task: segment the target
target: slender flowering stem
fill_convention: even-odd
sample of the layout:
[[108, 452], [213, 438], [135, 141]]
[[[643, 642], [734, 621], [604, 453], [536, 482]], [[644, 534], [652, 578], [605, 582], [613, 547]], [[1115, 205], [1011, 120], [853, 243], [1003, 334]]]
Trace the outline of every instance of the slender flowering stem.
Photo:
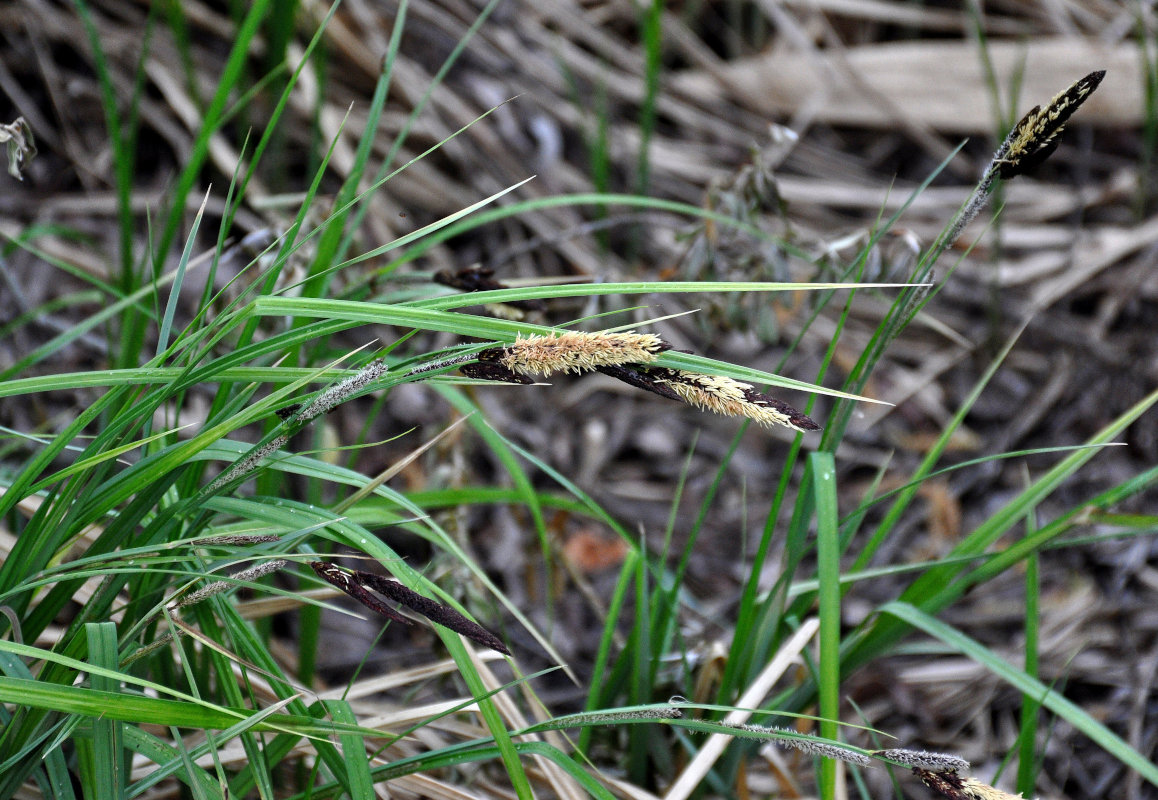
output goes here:
[[1006, 179], [1031, 172], [1041, 165], [1057, 147], [1065, 124], [1078, 107], [1096, 90], [1105, 75], [1105, 70], [1092, 72], [1059, 93], [1043, 107], [1035, 106], [1015, 125], [995, 153], [968, 202], [953, 223], [949, 231], [942, 239], [942, 251], [953, 244], [965, 228], [987, 204], [995, 177]]

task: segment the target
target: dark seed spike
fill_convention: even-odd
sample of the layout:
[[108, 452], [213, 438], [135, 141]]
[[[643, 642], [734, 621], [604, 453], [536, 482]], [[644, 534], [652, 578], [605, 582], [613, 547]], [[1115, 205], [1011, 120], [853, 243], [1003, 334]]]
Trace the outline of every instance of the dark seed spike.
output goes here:
[[598, 371], [640, 389], [651, 392], [669, 399], [682, 402], [681, 398], [666, 384], [657, 382], [648, 370], [631, 365], [602, 365], [595, 367]]
[[821, 430], [821, 426], [806, 415], [785, 402], [755, 390], [748, 390], [743, 393], [746, 400], [752, 404], [771, 408], [787, 416], [793, 428], [803, 431], [814, 431]]
[[469, 619], [453, 608], [426, 597], [411, 590], [400, 583], [368, 572], [354, 571], [354, 579], [364, 586], [385, 595], [392, 600], [426, 617], [432, 621], [460, 634], [477, 643], [506, 655], [511, 655], [510, 651], [496, 635]]
[[951, 800], [972, 800], [964, 789], [964, 782], [956, 772], [937, 772], [920, 768], [914, 766], [913, 771], [927, 787]]
[[317, 575], [349, 596], [371, 609], [393, 620], [408, 625], [412, 623], [406, 617], [384, 603], [378, 598], [366, 590], [363, 585], [355, 580], [354, 575], [331, 563], [318, 561], [313, 561], [308, 563]]
[[[493, 279], [494, 269], [487, 267], [477, 266], [464, 268], [454, 273], [444, 270], [436, 272], [433, 277], [435, 282], [455, 288], [468, 293], [489, 290], [494, 290], [510, 288], [508, 285]], [[546, 311], [546, 306], [543, 301], [536, 299], [517, 301], [510, 301], [505, 305], [524, 311]]]
[[498, 362], [487, 361], [462, 364], [458, 370], [464, 375], [473, 379], [502, 382], [524, 385], [530, 385], [535, 382], [528, 377], [515, 372]]
[[1004, 180], [1033, 171], [1045, 161], [1056, 149], [1065, 124], [1078, 108], [1100, 84], [1105, 75], [1105, 70], [1090, 73], [1054, 97], [1045, 107], [1035, 106], [1014, 126], [999, 153], [998, 173]]

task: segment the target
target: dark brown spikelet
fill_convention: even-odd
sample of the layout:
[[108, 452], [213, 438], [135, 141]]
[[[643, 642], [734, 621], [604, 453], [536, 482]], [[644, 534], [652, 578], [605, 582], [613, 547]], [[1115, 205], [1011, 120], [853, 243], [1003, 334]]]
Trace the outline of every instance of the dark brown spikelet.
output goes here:
[[503, 382], [525, 385], [529, 385], [535, 383], [532, 379], [523, 375], [516, 373], [497, 361], [482, 361], [463, 364], [459, 367], [459, 371], [465, 376], [479, 380]]
[[275, 411], [276, 415], [284, 422], [290, 420], [303, 406], [299, 403], [295, 403]]
[[951, 771], [939, 772], [914, 767], [913, 771], [927, 787], [951, 800], [968, 800], [963, 788], [964, 780], [956, 773]]
[[394, 621], [409, 625], [410, 621], [406, 617], [384, 603], [378, 598], [365, 589], [355, 578], [355, 574], [347, 571], [331, 563], [318, 561], [310, 561], [309, 565], [317, 575], [343, 592], [372, 610], [377, 612]]
[[[470, 293], [479, 291], [504, 289], [510, 287], [498, 281], [493, 279], [494, 269], [474, 265], [454, 272], [443, 270], [437, 272], [433, 275], [435, 282]], [[546, 310], [546, 305], [540, 300], [533, 299], [520, 301], [508, 301], [500, 306], [508, 306], [521, 311], [532, 311], [541, 312]]]
[[509, 656], [511, 652], [496, 635], [469, 619], [453, 608], [414, 592], [400, 583], [371, 573], [355, 572], [356, 577], [363, 585], [385, 595], [394, 601], [426, 617], [432, 621], [458, 633], [475, 642], [491, 649]]
[[479, 644], [509, 656], [510, 651], [497, 636], [450, 607], [414, 592], [396, 581], [363, 571], [346, 570], [328, 562], [313, 561], [308, 563], [320, 577], [369, 608], [394, 620], [409, 624], [409, 620], [383, 602], [369, 591], [371, 589], [447, 628], [454, 631]]
[[767, 409], [774, 415], [782, 415], [787, 418], [786, 425], [798, 431], [809, 432], [821, 430], [821, 426], [805, 414], [785, 402], [753, 389], [749, 389], [745, 391], [745, 400], [754, 407]]
[[640, 389], [651, 392], [669, 399], [682, 402], [682, 398], [667, 384], [659, 381], [653, 374], [644, 368], [632, 368], [636, 365], [604, 365], [597, 367], [598, 371]]
[[1034, 171], [1054, 152], [1060, 141], [1060, 135], [1068, 119], [1099, 85], [1105, 75], [1104, 69], [1090, 73], [1055, 96], [1045, 107], [1035, 106], [1015, 125], [999, 152], [997, 161], [1000, 178], [1007, 179]]
[[433, 275], [435, 282], [467, 292], [471, 292], [483, 290], [508, 288], [493, 279], [494, 269], [478, 266], [461, 269], [455, 272], [440, 270]]
[[1022, 795], [1012, 795], [973, 778], [964, 778], [953, 771], [933, 771], [917, 767], [912, 770], [926, 786], [950, 800], [1019, 800]]

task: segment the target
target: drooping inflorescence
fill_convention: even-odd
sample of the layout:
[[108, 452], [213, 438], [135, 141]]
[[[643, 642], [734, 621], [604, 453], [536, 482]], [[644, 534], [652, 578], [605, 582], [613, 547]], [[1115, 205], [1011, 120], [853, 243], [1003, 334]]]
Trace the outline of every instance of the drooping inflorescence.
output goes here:
[[786, 403], [756, 390], [752, 385], [729, 378], [650, 365], [661, 354], [672, 346], [656, 335], [631, 333], [589, 333], [569, 332], [555, 336], [535, 336], [520, 338], [510, 345], [485, 349], [477, 354], [477, 360], [459, 367], [464, 374], [475, 379], [525, 384], [531, 382], [527, 376], [597, 371], [641, 389], [703, 409], [730, 416], [744, 416], [766, 426], [781, 425], [805, 432], [820, 430], [820, 426], [804, 414]]

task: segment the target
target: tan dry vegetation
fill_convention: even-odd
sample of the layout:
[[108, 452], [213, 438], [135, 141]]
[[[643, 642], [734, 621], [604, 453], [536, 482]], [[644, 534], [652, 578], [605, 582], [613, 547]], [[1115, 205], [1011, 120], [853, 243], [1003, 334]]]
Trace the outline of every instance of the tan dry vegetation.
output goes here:
[[[1000, 222], [983, 213], [937, 272], [960, 263], [937, 302], [894, 346], [866, 391], [895, 407], [867, 407], [838, 455], [843, 484], [853, 498], [875, 469], [887, 464], [885, 486], [901, 483], [1005, 338], [1027, 318], [1030, 326], [958, 438], [959, 456], [1077, 443], [1158, 384], [1158, 224], [1153, 157], [1146, 159], [1145, 61], [1139, 53], [1139, 27], [1153, 61], [1158, 29], [1152, 6], [1098, 1], [998, 4], [980, 16], [999, 97], [993, 95], [971, 17], [960, 9], [863, 0], [691, 4], [671, 7], [664, 19], [664, 69], [649, 153], [651, 195], [727, 210], [746, 186], [765, 190], [755, 221], [816, 259], [808, 260], [669, 214], [571, 205], [539, 210], [433, 249], [411, 270], [453, 270], [481, 262], [509, 283], [559, 278], [606, 281], [631, 278], [832, 279], [853, 258], [877, 220], [897, 208], [966, 134], [970, 142], [872, 255], [878, 275], [901, 274], [961, 205], [997, 143], [996, 107], [1013, 119], [1091, 69], [1109, 71], [1102, 88], [1071, 122], [1061, 149], [1039, 174], [1006, 185]], [[392, 179], [374, 198], [360, 238], [366, 251], [536, 173], [516, 195], [521, 200], [592, 190], [589, 143], [606, 109], [612, 191], [635, 189], [644, 73], [635, 5], [625, 0], [583, 4], [557, 1], [501, 3], [433, 94], [394, 163], [407, 161], [496, 105], [492, 115]], [[15, 0], [0, 5], [0, 123], [23, 114], [42, 150], [22, 185], [2, 178], [0, 232], [13, 237], [35, 225], [64, 225], [88, 238], [52, 233], [35, 241], [42, 252], [111, 282], [119, 259], [107, 137], [84, 33], [70, 3]], [[476, 393], [493, 426], [553, 464], [634, 528], [660, 538], [685, 454], [700, 429], [680, 519], [691, 521], [738, 423], [673, 409], [597, 375], [530, 389], [501, 387]], [[1059, 682], [1144, 753], [1155, 748], [1157, 652], [1155, 544], [1146, 539], [1052, 552], [1044, 557], [1042, 681]], [[323, 192], [333, 192], [350, 168], [391, 28], [394, 3], [346, 0], [327, 31], [324, 81], [307, 68], [266, 165], [249, 188], [236, 233], [284, 228], [311, 174], [313, 138], [338, 141]], [[1015, 694], [974, 665], [924, 652], [871, 665], [847, 684], [866, 722], [912, 744], [957, 753], [990, 776], [1016, 735]], [[518, 508], [461, 516], [472, 547], [583, 677], [596, 640], [598, 607], [614, 571], [567, 563], [568, 539], [593, 534], [565, 517], [553, 519], [566, 571], [546, 576]], [[156, 29], [148, 58], [134, 207], [144, 225], [184, 160], [230, 43], [232, 24], [217, 3], [185, 2], [197, 85], [186, 85], [169, 31]], [[689, 570], [701, 607], [689, 616], [687, 636], [706, 645], [727, 637], [744, 548], [761, 525], [787, 434], [752, 428], [740, 444]], [[687, 308], [704, 309], [660, 327], [674, 345], [769, 370], [806, 320], [807, 298], [653, 298], [635, 322]], [[1023, 483], [1023, 461], [1005, 461], [953, 474], [878, 560], [890, 564], [940, 554]], [[372, 161], [380, 163], [441, 64], [479, 11], [475, 3], [416, 0]], [[1085, 740], [1065, 728], [1052, 731], [1039, 793], [1044, 797], [1145, 797], [1147, 790]], [[1011, 574], [953, 608], [947, 619], [1017, 662], [1021, 587]], [[148, 3], [107, 0], [91, 9], [122, 97], [131, 91]], [[1158, 428], [1152, 414], [1053, 502], [1072, 501], [1158, 462]], [[19, 249], [3, 256], [2, 321], [77, 288]], [[260, 128], [272, 101], [262, 95], [213, 141], [209, 165], [190, 203], [211, 183], [209, 215], [218, 214], [247, 130]], [[400, 476], [411, 487], [488, 479], [494, 466], [468, 459], [473, 440], [455, 435]], [[402, 387], [372, 440], [418, 425], [440, 430], [452, 414], [422, 388]], [[858, 301], [836, 358], [838, 369], [852, 365], [887, 303], [866, 293]], [[2, 423], [22, 431], [54, 426], [85, 398], [52, 398], [47, 405], [2, 408]], [[74, 321], [73, 311], [58, 308], [0, 345], [5, 366]], [[834, 321], [822, 318], [782, 373], [812, 379]], [[54, 369], [100, 369], [108, 352], [102, 336], [79, 338]], [[384, 654], [391, 689], [446, 672], [447, 661], [404, 667]], [[895, 592], [886, 582], [866, 582], [847, 598], [848, 620]], [[450, 717], [418, 736], [424, 746], [481, 734]], [[468, 796], [425, 775], [393, 788], [405, 796]], [[753, 791], [782, 793], [785, 758], [749, 777]], [[605, 302], [552, 304], [547, 319], [561, 321], [615, 307]], [[349, 654], [334, 669], [359, 662], [365, 641], [346, 631], [328, 652]], [[311, 33], [326, 7], [312, 0], [300, 6], [299, 38]], [[412, 446], [404, 442], [365, 456], [369, 474]], [[358, 710], [370, 717], [404, 712], [367, 694]], [[542, 694], [563, 708], [580, 697], [563, 683]], [[362, 423], [335, 418], [339, 440]], [[554, 592], [555, 624], [544, 618], [546, 592]], [[292, 66], [307, 39], [290, 44]], [[483, 772], [469, 797], [487, 791]], [[1153, 512], [1153, 493], [1135, 506]]]

